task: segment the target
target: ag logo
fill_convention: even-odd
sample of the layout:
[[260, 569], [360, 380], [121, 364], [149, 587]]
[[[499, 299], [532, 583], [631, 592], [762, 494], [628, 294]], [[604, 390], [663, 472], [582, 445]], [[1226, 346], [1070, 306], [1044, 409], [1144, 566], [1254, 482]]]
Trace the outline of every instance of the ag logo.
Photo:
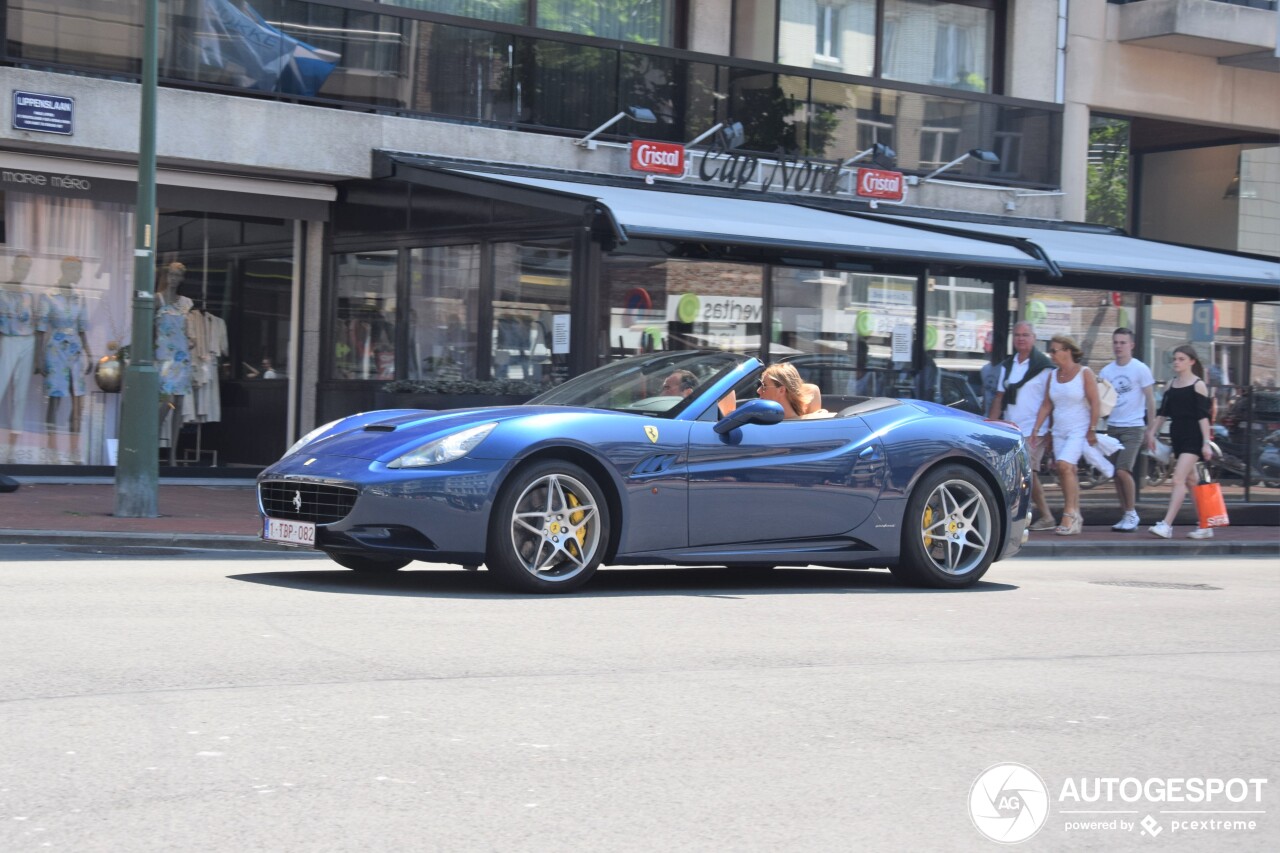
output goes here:
[[676, 312], [678, 320], [683, 323], [692, 323], [697, 320], [700, 312], [700, 299], [696, 294], [690, 293], [683, 294], [677, 304]]
[[656, 443], [660, 434], [656, 426], [648, 425], [644, 425], [644, 432], [652, 443]]
[[1039, 775], [1024, 765], [1011, 763], [993, 765], [978, 776], [971, 789], [969, 799], [969, 810], [972, 821], [980, 833], [992, 841], [1007, 844], [1017, 843], [1030, 839], [1042, 828], [1048, 817], [1049, 801], [1047, 788]]

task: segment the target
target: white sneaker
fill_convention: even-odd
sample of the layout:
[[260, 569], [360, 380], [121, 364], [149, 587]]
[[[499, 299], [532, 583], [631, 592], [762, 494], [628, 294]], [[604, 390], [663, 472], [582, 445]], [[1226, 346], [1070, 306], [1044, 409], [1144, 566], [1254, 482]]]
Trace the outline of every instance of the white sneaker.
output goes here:
[[1200, 540], [1213, 538], [1214, 533], [1212, 528], [1195, 528], [1187, 534], [1187, 538]]
[[1124, 532], [1131, 532], [1137, 529], [1140, 524], [1140, 520], [1138, 515], [1134, 509], [1126, 512], [1118, 522], [1112, 527], [1113, 531]]
[[1149, 532], [1154, 535], [1161, 538], [1168, 539], [1172, 538], [1172, 527], [1163, 521], [1161, 521], [1156, 524], [1148, 528]]

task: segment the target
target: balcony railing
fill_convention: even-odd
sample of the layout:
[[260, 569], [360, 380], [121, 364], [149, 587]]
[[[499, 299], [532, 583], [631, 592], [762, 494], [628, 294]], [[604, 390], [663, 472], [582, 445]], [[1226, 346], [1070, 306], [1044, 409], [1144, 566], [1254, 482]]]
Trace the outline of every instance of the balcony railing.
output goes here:
[[[1034, 187], [1057, 186], [1062, 111], [1052, 104], [870, 80], [842, 75], [488, 23], [356, 1], [253, 0], [253, 5], [225, 0], [180, 0], [162, 4], [160, 72], [162, 84], [311, 104], [580, 136], [629, 106], [647, 107], [657, 115], [657, 124], [615, 128], [664, 141], [686, 142], [718, 122], [742, 122], [744, 150], [841, 160], [882, 141], [897, 151], [899, 169], [923, 171], [973, 148], [998, 148], [1009, 155], [996, 167], [971, 162], [947, 175]], [[140, 70], [142, 0], [7, 0], [4, 63], [136, 80]]]

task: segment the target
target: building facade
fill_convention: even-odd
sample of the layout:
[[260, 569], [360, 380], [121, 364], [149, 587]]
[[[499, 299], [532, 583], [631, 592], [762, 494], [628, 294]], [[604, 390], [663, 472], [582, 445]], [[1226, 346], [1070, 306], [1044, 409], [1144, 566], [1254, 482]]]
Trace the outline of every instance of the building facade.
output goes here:
[[[1280, 68], [1257, 53], [1275, 49], [1276, 9], [1206, 0], [1061, 0], [662, 0], [658, 2], [186, 0], [161, 4], [156, 281], [132, 281], [142, 1], [10, 0], [4, 4], [6, 111], [0, 142], [6, 318], [1, 355], [0, 426], [10, 430], [3, 465], [110, 465], [120, 397], [82, 372], [130, 341], [130, 300], [135, 289], [159, 292], [161, 388], [173, 404], [161, 464], [235, 469], [263, 466], [314, 424], [387, 402], [397, 388], [518, 399], [617, 356], [652, 349], [707, 345], [803, 359], [831, 393], [919, 395], [982, 410], [981, 367], [1006, 351], [1009, 325], [1020, 317], [1081, 340], [1095, 367], [1108, 361], [1111, 328], [1134, 326], [1145, 358], [1164, 380], [1171, 348], [1192, 338], [1204, 344], [1226, 407], [1277, 381], [1280, 182]], [[1124, 226], [1138, 241], [1109, 228], [1061, 225], [1089, 217], [1100, 125], [1125, 129]], [[1210, 299], [1211, 329], [1193, 321]], [[667, 143], [637, 154], [633, 139]]]

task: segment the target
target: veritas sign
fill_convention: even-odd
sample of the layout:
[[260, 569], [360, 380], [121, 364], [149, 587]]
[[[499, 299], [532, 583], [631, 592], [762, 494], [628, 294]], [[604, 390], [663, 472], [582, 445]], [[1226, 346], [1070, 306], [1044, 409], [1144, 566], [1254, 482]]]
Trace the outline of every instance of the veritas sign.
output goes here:
[[630, 146], [630, 166], [632, 170], [659, 173], [679, 176], [685, 172], [685, 146], [678, 144], [644, 140], [634, 140]]
[[905, 186], [903, 173], [894, 171], [865, 168], [858, 168], [855, 189], [857, 196], [895, 201], [900, 201], [904, 198]]

